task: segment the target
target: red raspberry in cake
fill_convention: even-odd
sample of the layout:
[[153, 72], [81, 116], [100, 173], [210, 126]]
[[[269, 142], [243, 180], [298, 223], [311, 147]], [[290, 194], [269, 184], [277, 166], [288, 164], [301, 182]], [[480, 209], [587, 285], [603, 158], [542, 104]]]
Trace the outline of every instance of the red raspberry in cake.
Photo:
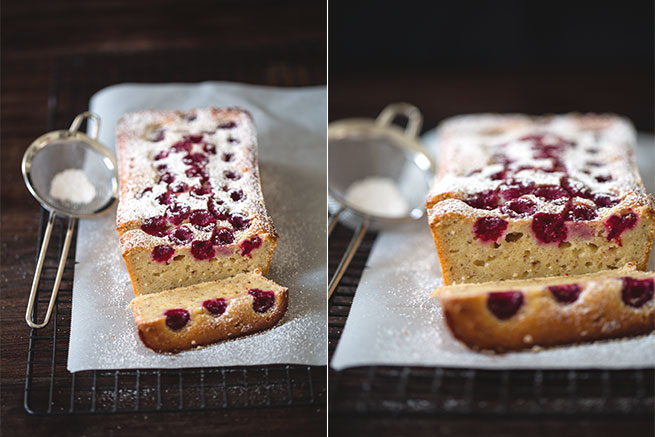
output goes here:
[[176, 226], [180, 224], [189, 217], [191, 212], [190, 207], [184, 204], [180, 203], [172, 203], [167, 209], [165, 214], [167, 219], [169, 223]]
[[154, 247], [152, 253], [151, 252], [152, 259], [158, 262], [166, 262], [170, 260], [173, 256], [175, 252], [173, 248], [167, 245], [159, 245]]
[[211, 240], [214, 245], [221, 246], [232, 244], [235, 240], [233, 231], [228, 228], [224, 227], [216, 227], [212, 233]]
[[620, 201], [620, 199], [605, 193], [600, 193], [592, 196], [592, 200], [595, 202], [598, 207], [604, 207], [608, 208], [617, 205]]
[[224, 177], [231, 180], [237, 180], [241, 178], [241, 175], [237, 172], [229, 170], [224, 172]]
[[228, 306], [228, 301], [224, 298], [218, 298], [216, 299], [210, 299], [203, 301], [202, 305], [208, 312], [214, 315], [219, 316], [223, 314]]
[[566, 240], [568, 232], [565, 223], [563, 216], [561, 214], [541, 213], [536, 213], [533, 219], [532, 229], [537, 239], [544, 243], [560, 243]]
[[184, 139], [194, 144], [201, 143], [203, 138], [203, 137], [202, 133], [201, 135], [189, 135], [184, 137]]
[[212, 188], [210, 184], [209, 183], [205, 183], [203, 184], [194, 186], [190, 191], [190, 193], [193, 197], [200, 198], [206, 197], [212, 193]]
[[192, 242], [191, 248], [191, 252], [194, 258], [198, 260], [207, 260], [212, 259], [215, 255], [215, 251], [211, 241], [205, 241], [197, 240]]
[[164, 172], [160, 177], [158, 181], [158, 183], [163, 183], [170, 184], [175, 181], [175, 176], [173, 173], [169, 172]]
[[207, 203], [208, 205], [208, 209], [217, 220], [228, 220], [230, 216], [229, 209], [225, 206], [224, 206], [222, 201], [214, 198], [210, 198]]
[[653, 298], [654, 292], [654, 285], [655, 281], [651, 278], [644, 279], [642, 280], [629, 277], [621, 278], [622, 282], [622, 299], [625, 304], [637, 308], [642, 306]]
[[152, 217], [144, 221], [144, 222], [141, 226], [141, 230], [146, 233], [154, 236], [161, 237], [165, 236], [167, 228], [166, 222], [163, 216], [155, 216], [157, 217]]
[[568, 198], [569, 194], [564, 188], [557, 186], [544, 186], [538, 187], [534, 190], [534, 195], [542, 198], [546, 200], [553, 200], [561, 198]]
[[504, 185], [500, 187], [499, 192], [501, 198], [505, 201], [513, 200], [530, 193], [534, 190], [534, 183], [530, 181], [518, 180], [513, 179], [507, 181]]
[[242, 200], [246, 197], [245, 196], [242, 190], [235, 190], [230, 193], [230, 197], [233, 201], [237, 202]]
[[222, 160], [226, 162], [230, 162], [232, 160], [234, 155], [231, 153], [224, 153], [222, 156]]
[[579, 204], [581, 205], [574, 205], [568, 209], [566, 214], [565, 219], [571, 221], [588, 221], [597, 218], [597, 212], [593, 209], [585, 205]]
[[182, 227], [176, 228], [169, 233], [169, 240], [175, 244], [180, 245], [185, 245], [191, 242], [194, 234], [192, 230], [185, 226], [180, 226]]
[[190, 152], [193, 145], [193, 143], [189, 141], [185, 140], [178, 142], [171, 146], [171, 150], [176, 153], [183, 152]]
[[216, 218], [207, 210], [195, 210], [190, 214], [189, 219], [190, 223], [197, 228], [201, 230], [208, 230], [208, 228], [216, 222]]
[[208, 154], [215, 155], [217, 154], [217, 150], [215, 145], [210, 143], [205, 143], [203, 146], [203, 150]]
[[503, 234], [507, 227], [507, 222], [504, 220], [497, 217], [481, 217], [476, 222], [474, 226], [475, 237], [483, 241], [497, 241]]
[[557, 285], [549, 286], [548, 289], [554, 297], [558, 302], [567, 304], [575, 302], [578, 298], [582, 290], [581, 286], [578, 284], [568, 284], [564, 285]]
[[511, 217], [516, 218], [530, 216], [536, 212], [536, 205], [533, 201], [529, 199], [522, 198], [520, 199], [512, 200], [502, 205], [501, 210], [503, 212]]
[[624, 232], [635, 227], [638, 221], [638, 217], [631, 211], [620, 216], [616, 215], [610, 216], [604, 223], [607, 230], [607, 241], [615, 240], [620, 245], [622, 245], [620, 236]]
[[275, 300], [275, 291], [265, 291], [258, 289], [250, 289], [249, 293], [253, 298], [253, 307], [254, 311], [260, 313], [265, 313], [274, 306]]
[[204, 168], [201, 167], [197, 165], [193, 165], [186, 169], [184, 174], [188, 177], [199, 177], [203, 179], [208, 179], [208, 177], [207, 173]]
[[249, 227], [249, 219], [246, 217], [240, 214], [232, 214], [228, 219], [229, 223], [232, 225], [235, 230], [243, 230]]
[[187, 184], [185, 182], [177, 181], [178, 182], [174, 182], [168, 186], [169, 192], [172, 193], [179, 193], [186, 192], [189, 188]]
[[156, 197], [157, 202], [163, 205], [169, 205], [171, 202], [171, 196], [169, 192], [167, 191]]
[[166, 319], [166, 325], [171, 329], [175, 331], [180, 330], [189, 322], [190, 318], [190, 314], [187, 310], [183, 309], [171, 309], [164, 312]]
[[498, 198], [497, 193], [493, 190], [486, 191], [480, 192], [473, 195], [464, 201], [469, 205], [474, 208], [479, 209], [491, 210], [497, 207], [498, 203]]
[[507, 320], [516, 314], [523, 304], [524, 300], [523, 293], [519, 291], [505, 291], [501, 292], [493, 292], [489, 293], [487, 301], [487, 307], [491, 313], [493, 313], [499, 320]]
[[241, 242], [239, 246], [241, 249], [241, 256], [250, 256], [252, 251], [262, 246], [262, 241], [257, 235], [249, 240], [245, 240]]
[[184, 164], [191, 165], [196, 164], [194, 165], [202, 166], [206, 165], [209, 161], [209, 159], [207, 155], [199, 152], [200, 153], [195, 153], [187, 155], [182, 160]]

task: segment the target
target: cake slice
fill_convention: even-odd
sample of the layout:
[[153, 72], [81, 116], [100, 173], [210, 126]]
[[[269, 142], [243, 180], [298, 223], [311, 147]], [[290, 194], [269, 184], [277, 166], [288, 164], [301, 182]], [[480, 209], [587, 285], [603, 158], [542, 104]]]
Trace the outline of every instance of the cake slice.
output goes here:
[[644, 334], [655, 330], [655, 306], [654, 291], [655, 273], [637, 271], [634, 265], [627, 265], [619, 269], [574, 276], [564, 276], [525, 280], [515, 280], [446, 286], [437, 289], [434, 295], [438, 295], [446, 322], [453, 335], [471, 348], [501, 351], [515, 350], [537, 346], [547, 346]]
[[278, 237], [264, 205], [258, 169], [256, 131], [251, 115], [240, 108], [203, 108], [186, 112], [149, 110], [124, 115], [117, 125], [117, 142], [121, 187], [116, 222], [122, 252], [136, 295], [154, 293], [165, 290], [228, 277], [238, 273], [258, 269], [267, 272]]
[[262, 276], [261, 271], [257, 270], [252, 272], [241, 273], [226, 279], [212, 281], [136, 297], [130, 304], [138, 330], [139, 337], [146, 346], [158, 352], [175, 352], [235, 337], [253, 333], [270, 328], [283, 318], [287, 308], [288, 296], [287, 289]]
[[429, 223], [437, 250], [445, 284], [467, 283], [589, 273], [633, 263], [641, 270], [646, 268], [655, 233], [655, 208], [653, 198], [646, 191], [637, 170], [634, 154], [635, 132], [628, 120], [614, 115], [574, 114], [541, 117], [484, 114], [456, 117], [446, 121], [439, 127], [440, 167], [427, 200]]

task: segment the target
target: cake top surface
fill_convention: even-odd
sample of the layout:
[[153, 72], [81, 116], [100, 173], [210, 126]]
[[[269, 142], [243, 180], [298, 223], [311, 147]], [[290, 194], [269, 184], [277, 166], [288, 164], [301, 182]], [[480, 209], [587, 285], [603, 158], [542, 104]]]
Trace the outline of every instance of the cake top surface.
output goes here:
[[121, 169], [121, 200], [117, 214], [117, 226], [120, 233], [130, 232], [132, 244], [157, 245], [166, 240], [180, 246], [189, 245], [193, 240], [224, 239], [228, 244], [253, 231], [274, 232], [263, 203], [258, 172], [256, 133], [250, 113], [238, 108], [219, 109], [203, 108], [189, 111], [142, 111], [125, 115], [118, 123], [118, 152]]
[[480, 114], [456, 117], [443, 122], [439, 129], [440, 152], [440, 166], [427, 201], [428, 209], [438, 204], [439, 213], [451, 212], [466, 215], [492, 215], [518, 220], [538, 213], [567, 214], [572, 221], [592, 220], [608, 214], [615, 207], [644, 204], [649, 201], [637, 171], [634, 156], [635, 135], [633, 127], [626, 119], [612, 115], [576, 114], [536, 117], [521, 115]]

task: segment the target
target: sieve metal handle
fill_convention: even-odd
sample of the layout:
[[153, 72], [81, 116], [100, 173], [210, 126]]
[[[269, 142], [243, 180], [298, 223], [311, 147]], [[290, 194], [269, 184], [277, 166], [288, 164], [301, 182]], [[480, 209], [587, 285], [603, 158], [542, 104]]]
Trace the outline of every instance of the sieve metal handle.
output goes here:
[[100, 127], [100, 120], [99, 116], [90, 112], [86, 111], [77, 115], [69, 128], [69, 133], [74, 133], [78, 131], [83, 121], [88, 118], [93, 119], [94, 121], [93, 129], [90, 137], [97, 141]]
[[368, 229], [369, 225], [368, 220], [365, 220], [359, 225], [352, 238], [344, 254], [336, 271], [329, 284], [328, 295], [328, 299], [330, 299], [333, 293], [350, 263]]
[[[72, 217], [69, 218], [67, 230], [61, 254], [59, 259], [58, 268], [49, 303], [45, 318], [42, 323], [38, 323], [32, 320], [33, 309], [43, 265], [45, 259], [53, 228], [56, 214], [51, 210], [39, 254], [29, 298], [25, 319], [29, 326], [36, 329], [43, 328], [49, 323], [58, 293], [61, 280], [64, 271], [67, 258], [74, 229], [77, 219]], [[77, 128], [80, 127], [78, 122]]]
[[403, 102], [399, 102], [390, 104], [383, 109], [376, 119], [376, 123], [379, 125], [384, 126], [390, 125], [399, 115], [405, 116], [408, 120], [404, 133], [411, 138], [416, 138], [420, 132], [422, 126], [423, 118], [420, 111], [416, 106]]

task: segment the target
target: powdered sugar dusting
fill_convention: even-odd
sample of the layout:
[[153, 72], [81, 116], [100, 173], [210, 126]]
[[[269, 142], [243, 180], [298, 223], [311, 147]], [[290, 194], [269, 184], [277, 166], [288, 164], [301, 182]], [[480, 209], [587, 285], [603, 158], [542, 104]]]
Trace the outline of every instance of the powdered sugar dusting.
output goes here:
[[[429, 204], [450, 198], [464, 201], [479, 193], [505, 189], [517, 184], [529, 185], [533, 187], [563, 187], [565, 183], [574, 184], [572, 203], [590, 206], [589, 199], [594, 195], [615, 197], [616, 202], [597, 201], [600, 219], [613, 214], [616, 209], [623, 208], [627, 197], [642, 204], [648, 202], [634, 159], [635, 135], [632, 125], [625, 119], [616, 116], [572, 114], [546, 117], [483, 114], [451, 118], [443, 123], [439, 131], [441, 149], [440, 170], [428, 197]], [[558, 208], [557, 202], [535, 195], [530, 188], [521, 196], [535, 203], [537, 212], [554, 213]], [[439, 208], [443, 212], [451, 211], [468, 215], [477, 215], [481, 211], [456, 201]], [[501, 209], [494, 209], [493, 214], [508, 219], [513, 219]], [[580, 192], [589, 194], [581, 197]]]
[[[204, 108], [187, 112], [173, 111], [141, 111], [122, 116], [118, 126], [118, 153], [121, 172], [121, 197], [117, 215], [117, 226], [121, 233], [131, 229], [137, 229], [148, 218], [165, 215], [172, 205], [179, 205], [192, 211], [211, 209], [209, 203], [214, 202], [231, 214], [237, 214], [257, 219], [258, 231], [273, 233], [273, 227], [262, 201], [258, 170], [256, 132], [250, 114], [240, 109], [224, 109]], [[151, 236], [141, 232], [134, 232], [130, 236], [132, 245], [152, 245], [163, 244], [166, 237]], [[244, 239], [253, 234], [252, 230], [236, 229], [235, 247]], [[207, 232], [192, 226], [193, 236], [190, 240], [207, 238]], [[226, 218], [218, 220], [217, 227], [233, 227]]]

